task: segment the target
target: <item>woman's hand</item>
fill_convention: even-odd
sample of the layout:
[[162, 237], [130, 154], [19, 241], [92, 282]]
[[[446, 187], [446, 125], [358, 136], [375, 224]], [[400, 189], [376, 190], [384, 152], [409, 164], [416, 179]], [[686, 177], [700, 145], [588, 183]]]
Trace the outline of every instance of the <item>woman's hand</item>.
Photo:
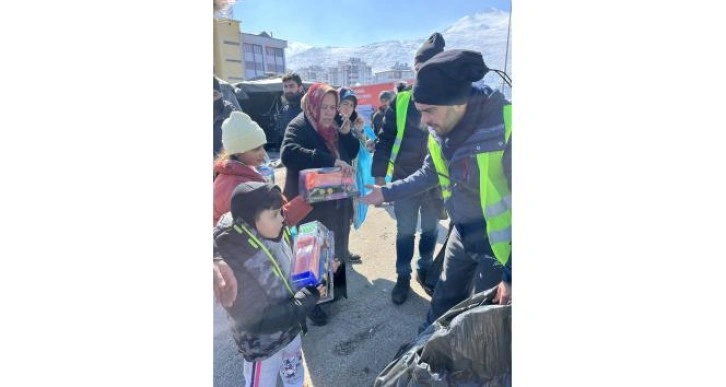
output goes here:
[[334, 166], [336, 167], [340, 167], [343, 173], [347, 175], [352, 175], [352, 166], [345, 162], [339, 159], [336, 159]]

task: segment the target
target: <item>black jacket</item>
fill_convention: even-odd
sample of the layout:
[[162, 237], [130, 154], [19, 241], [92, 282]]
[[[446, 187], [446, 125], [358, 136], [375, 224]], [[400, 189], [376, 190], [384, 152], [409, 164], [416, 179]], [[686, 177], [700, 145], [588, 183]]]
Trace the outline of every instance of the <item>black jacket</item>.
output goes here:
[[302, 112], [300, 102], [302, 97], [302, 93], [299, 98], [295, 98], [289, 101], [286, 100], [282, 97], [287, 103], [284, 105], [276, 123], [276, 131], [281, 140], [283, 138], [285, 131], [287, 127], [291, 121], [293, 119]]
[[[405, 130], [400, 149], [394, 164], [393, 180], [402, 179], [417, 171], [423, 164], [424, 159], [428, 152], [427, 144], [428, 138], [428, 131], [420, 126], [421, 114], [415, 107], [412, 98], [408, 106]], [[397, 135], [396, 112], [396, 96], [392, 100], [385, 114], [383, 121], [383, 129], [378, 139], [373, 157], [372, 173], [373, 177], [385, 177], [391, 151]]]
[[387, 111], [387, 106], [386, 106], [382, 109], [380, 108], [375, 111], [371, 119], [374, 131], [377, 137], [378, 137], [383, 129], [383, 121], [385, 114], [386, 109]]
[[[334, 167], [335, 157], [328, 149], [323, 139], [315, 130], [302, 112], [291, 121], [286, 130], [281, 147], [281, 160], [287, 169], [284, 193], [286, 197], [295, 198], [299, 193], [299, 180], [300, 170], [313, 168]], [[343, 259], [348, 255], [348, 239], [353, 213], [352, 199], [343, 199], [320, 202], [311, 204], [314, 209], [299, 223], [302, 224], [316, 220], [321, 222], [330, 230], [334, 232], [335, 244], [335, 257]], [[353, 135], [352, 131], [345, 135], [339, 134], [339, 151], [341, 160], [351, 164], [353, 158], [358, 154], [360, 143]], [[336, 299], [340, 296], [347, 298], [345, 268], [341, 267], [334, 278], [335, 292]]]
[[[287, 127], [281, 147], [281, 160], [287, 169], [284, 193], [287, 198], [295, 198], [299, 193], [299, 172], [304, 169], [314, 168], [333, 167], [336, 159], [334, 155], [329, 151], [322, 137], [315, 130], [302, 112], [293, 119]], [[359, 151], [360, 145], [359, 141], [350, 133], [339, 135], [339, 147], [340, 159], [350, 164]]]
[[[318, 290], [313, 287], [304, 288], [291, 295], [283, 282], [290, 281], [291, 265], [286, 266], [281, 262], [288, 261], [292, 255], [291, 246], [284, 240], [274, 241], [259, 237], [256, 230], [240, 221], [234, 222], [230, 213], [226, 213], [213, 230], [215, 259], [222, 258], [233, 271], [238, 284], [236, 301], [231, 306], [225, 308], [231, 322], [230, 326], [236, 343], [245, 360], [252, 362], [269, 358], [293, 340], [301, 331], [306, 329], [306, 318], [315, 306], [319, 298]], [[281, 267], [286, 280], [278, 276], [264, 250], [250, 244], [248, 236], [235, 230], [234, 224], [245, 227], [254, 235], [258, 236], [258, 241], [264, 245]]]
[[[479, 170], [476, 155], [483, 152], [504, 150], [502, 166], [511, 191], [511, 136], [508, 143], [503, 142], [505, 132], [503, 113], [503, 107], [510, 103], [501, 92], [493, 90], [487, 86], [472, 86], [466, 112], [459, 122], [446, 137], [441, 137], [430, 131], [441, 147], [444, 160], [447, 164], [451, 183], [451, 196], [446, 202], [446, 209], [451, 221], [459, 230], [464, 248], [468, 251], [484, 251], [483, 244], [489, 243], [486, 239], [486, 222], [481, 205], [480, 189], [481, 173], [487, 173]], [[431, 157], [427, 157], [421, 169], [407, 178], [386, 185], [382, 190], [385, 201], [393, 201], [405, 198], [439, 185], [438, 175]], [[504, 280], [511, 282], [511, 256], [505, 268]]]

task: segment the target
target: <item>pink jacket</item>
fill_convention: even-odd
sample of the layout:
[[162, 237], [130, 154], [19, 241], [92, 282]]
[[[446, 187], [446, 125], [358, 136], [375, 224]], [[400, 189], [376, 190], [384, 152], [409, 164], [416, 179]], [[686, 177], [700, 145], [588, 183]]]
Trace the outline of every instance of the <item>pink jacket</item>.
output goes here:
[[[215, 226], [222, 215], [230, 210], [231, 206], [231, 195], [234, 190], [240, 183], [252, 181], [265, 182], [264, 177], [257, 172], [257, 170], [249, 166], [233, 160], [227, 160], [223, 162], [215, 162], [214, 167], [214, 171], [217, 175], [213, 184], [213, 226]], [[287, 225], [292, 226], [296, 224], [306, 216], [313, 208], [299, 196], [291, 201], [285, 200], [283, 207], [283, 214]]]

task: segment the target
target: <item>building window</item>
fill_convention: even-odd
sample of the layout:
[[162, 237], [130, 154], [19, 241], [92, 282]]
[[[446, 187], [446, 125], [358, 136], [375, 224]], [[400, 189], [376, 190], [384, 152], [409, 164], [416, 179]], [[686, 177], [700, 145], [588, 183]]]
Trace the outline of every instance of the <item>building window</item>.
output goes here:
[[283, 51], [281, 48], [271, 47], [267, 46], [266, 48], [265, 46], [265, 52], [267, 56], [269, 56], [281, 58], [284, 56]]
[[225, 59], [225, 61], [230, 62], [238, 63], [242, 63], [242, 61], [241, 60], [233, 59]]

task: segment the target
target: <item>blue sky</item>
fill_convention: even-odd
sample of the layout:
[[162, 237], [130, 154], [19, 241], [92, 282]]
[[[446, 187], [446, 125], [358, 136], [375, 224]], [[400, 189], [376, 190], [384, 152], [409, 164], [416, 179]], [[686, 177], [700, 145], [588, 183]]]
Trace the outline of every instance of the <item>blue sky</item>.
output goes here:
[[424, 39], [434, 31], [442, 30], [464, 16], [494, 8], [509, 11], [512, 3], [508, 0], [311, 0], [238, 0], [234, 6], [234, 18], [241, 21], [242, 32], [256, 34], [262, 31], [271, 31], [275, 38], [321, 46], [357, 46], [384, 40]]

